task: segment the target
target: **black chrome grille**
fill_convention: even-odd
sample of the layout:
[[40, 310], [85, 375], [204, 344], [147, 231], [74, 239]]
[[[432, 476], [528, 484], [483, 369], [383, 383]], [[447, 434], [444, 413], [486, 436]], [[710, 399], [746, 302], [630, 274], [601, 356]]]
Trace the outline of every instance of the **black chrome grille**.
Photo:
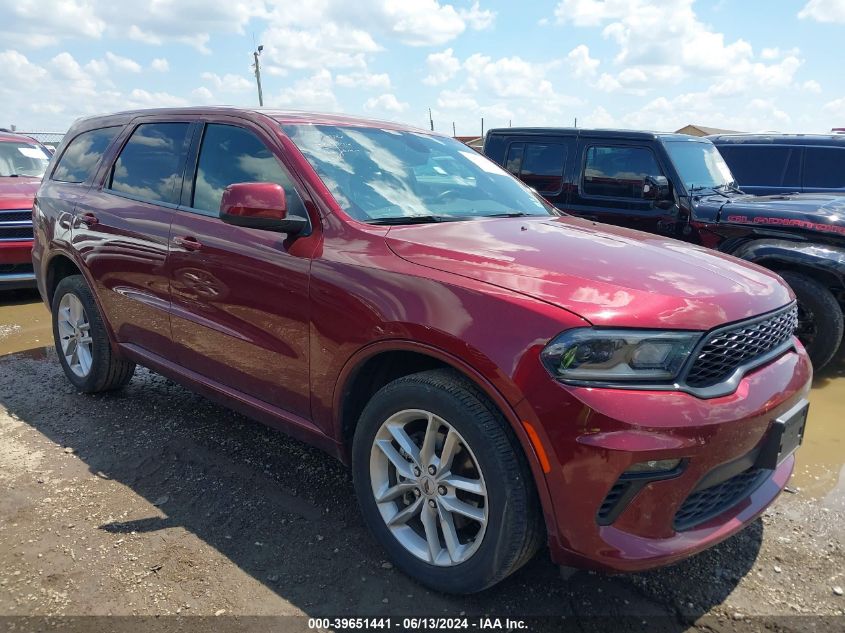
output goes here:
[[740, 323], [730, 327], [713, 332], [700, 349], [685, 379], [688, 386], [696, 388], [705, 388], [721, 383], [730, 377], [736, 369], [761, 357], [789, 340], [797, 326], [797, 308], [793, 306], [766, 318]]
[[32, 216], [31, 210], [0, 210], [0, 241], [23, 240], [33, 239]]
[[723, 482], [707, 488], [693, 492], [685, 501], [676, 514], [674, 522], [675, 531], [682, 531], [690, 529], [729, 509], [754, 491], [765, 479], [771, 471], [757, 468], [751, 468]]
[[20, 210], [4, 211], [0, 210], [0, 224], [10, 222], [31, 222], [32, 216], [32, 212], [29, 210]]

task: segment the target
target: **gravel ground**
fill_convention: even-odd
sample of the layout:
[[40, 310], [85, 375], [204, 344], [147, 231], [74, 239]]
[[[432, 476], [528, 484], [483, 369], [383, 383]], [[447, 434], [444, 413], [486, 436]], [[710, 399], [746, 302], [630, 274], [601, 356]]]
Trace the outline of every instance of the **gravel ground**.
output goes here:
[[[52, 350], [37, 350], [0, 359], [0, 616], [165, 615], [450, 616], [563, 616], [584, 630], [607, 628], [610, 623], [595, 616], [627, 616], [611, 627], [615, 630], [633, 629], [648, 620], [650, 630], [845, 630], [845, 531], [841, 501], [804, 499], [802, 494], [784, 494], [760, 520], [722, 545], [673, 567], [635, 575], [610, 576], [581, 572], [564, 582], [544, 551], [518, 573], [484, 594], [457, 598], [428, 591], [393, 569], [361, 523], [347, 469], [318, 451], [219, 407], [157, 375], [140, 368], [129, 387], [119, 394], [92, 396], [77, 393], [62, 375]], [[560, 619], [532, 620], [533, 628], [555, 630]], [[0, 628], [21, 629], [27, 621], [0, 617]]]

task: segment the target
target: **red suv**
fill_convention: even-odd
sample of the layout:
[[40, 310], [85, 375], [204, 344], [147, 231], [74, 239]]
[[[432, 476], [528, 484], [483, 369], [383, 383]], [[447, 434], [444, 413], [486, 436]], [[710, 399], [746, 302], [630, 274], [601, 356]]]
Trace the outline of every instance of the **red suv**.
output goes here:
[[32, 241], [32, 209], [34, 197], [50, 159], [50, 154], [40, 143], [26, 136], [0, 131], [0, 291], [11, 289], [35, 286], [31, 257]]
[[495, 164], [453, 139], [395, 124], [330, 115], [206, 108], [141, 111], [81, 120], [70, 129], [36, 198], [34, 263], [40, 292], [53, 314], [56, 345], [65, 374], [80, 391], [95, 392], [122, 387], [140, 363], [234, 409], [309, 442], [350, 464], [364, 520], [398, 567], [430, 587], [451, 592], [472, 592], [487, 588], [518, 568], [546, 541], [558, 564], [610, 570], [641, 570], [677, 561], [727, 538], [758, 516], [786, 485], [804, 429], [812, 367], [795, 336], [795, 298], [778, 276], [754, 265], [677, 241], [565, 216]]

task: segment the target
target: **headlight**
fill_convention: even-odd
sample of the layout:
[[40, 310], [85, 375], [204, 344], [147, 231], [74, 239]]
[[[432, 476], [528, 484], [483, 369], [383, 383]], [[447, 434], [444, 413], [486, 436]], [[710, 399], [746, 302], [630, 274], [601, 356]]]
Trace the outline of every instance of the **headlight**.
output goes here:
[[622, 381], [669, 381], [676, 378], [702, 335], [696, 332], [673, 332], [669, 331], [578, 328], [563, 333], [551, 341], [541, 353], [541, 360], [551, 374], [560, 380], [613, 382]]

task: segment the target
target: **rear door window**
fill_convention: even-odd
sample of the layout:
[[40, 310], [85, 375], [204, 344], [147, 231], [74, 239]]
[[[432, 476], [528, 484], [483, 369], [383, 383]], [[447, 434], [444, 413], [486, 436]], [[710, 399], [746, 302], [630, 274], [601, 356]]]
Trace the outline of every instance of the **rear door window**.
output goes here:
[[838, 189], [845, 188], [845, 149], [818, 147], [807, 147], [805, 151], [804, 164], [804, 187], [809, 188], [823, 188]]
[[514, 143], [509, 147], [504, 166], [507, 171], [516, 177], [520, 177], [525, 144], [523, 143]]
[[236, 126], [221, 124], [208, 124], [204, 134], [197, 167], [192, 204], [193, 208], [218, 214], [224, 189], [232, 184], [247, 182], [269, 182], [281, 185], [285, 191], [289, 214], [307, 218], [303, 202], [296, 191], [290, 178], [268, 147], [251, 131]]
[[143, 123], [137, 127], [119, 155], [112, 170], [109, 187], [113, 191], [144, 200], [174, 204], [178, 204], [181, 191], [182, 173], [186, 148], [187, 134], [190, 124], [186, 122]]
[[585, 195], [619, 198], [642, 199], [644, 181], [647, 176], [655, 180], [663, 178], [663, 173], [652, 151], [644, 147], [622, 146], [592, 146], [587, 149], [582, 187]]
[[796, 147], [765, 145], [750, 145], [738, 146], [722, 146], [718, 149], [725, 159], [740, 186], [800, 187], [799, 173], [800, 169], [800, 147]]
[[555, 144], [526, 143], [521, 163], [520, 178], [529, 186], [535, 189], [540, 193], [553, 194], [561, 191], [563, 180], [563, 171], [566, 159], [566, 149], [563, 145]]
[[83, 183], [93, 174], [105, 151], [121, 129], [119, 126], [91, 130], [80, 134], [73, 139], [63, 153], [53, 172], [51, 179], [55, 181], [71, 183]]

